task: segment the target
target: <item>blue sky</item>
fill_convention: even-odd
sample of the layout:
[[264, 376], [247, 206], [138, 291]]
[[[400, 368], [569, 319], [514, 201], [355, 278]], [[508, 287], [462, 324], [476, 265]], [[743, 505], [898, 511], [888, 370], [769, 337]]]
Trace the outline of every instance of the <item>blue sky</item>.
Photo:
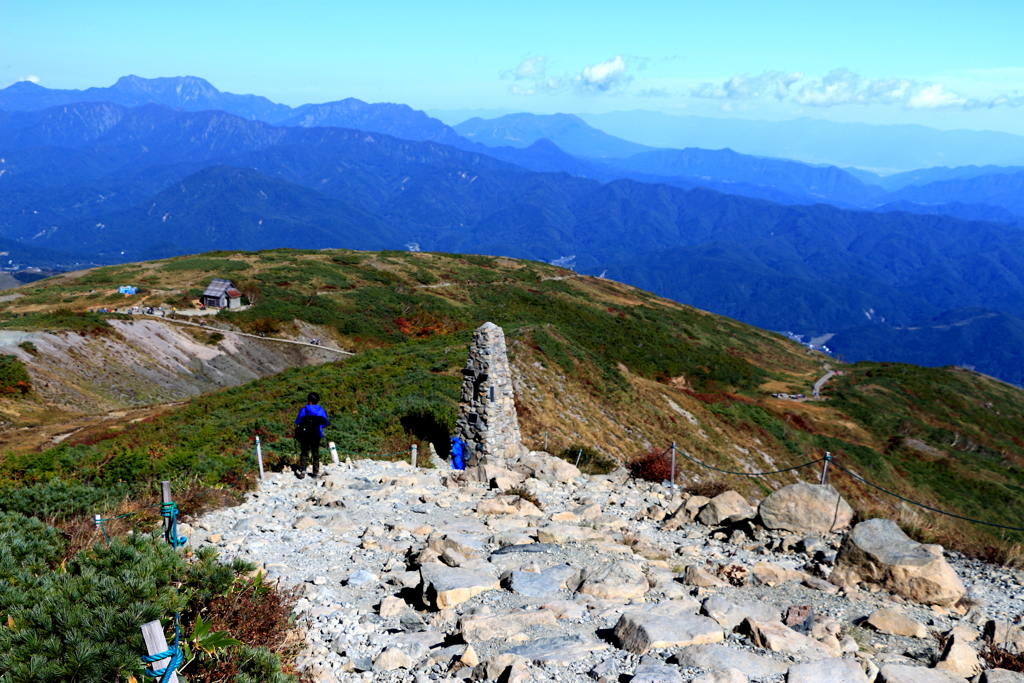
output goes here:
[[291, 105], [356, 97], [369, 101], [395, 101], [426, 109], [501, 109], [547, 113], [652, 109], [672, 113], [782, 120], [801, 116], [873, 123], [919, 123], [940, 128], [992, 129], [1024, 134], [1024, 43], [1019, 36], [1024, 20], [1024, 2], [778, 1], [517, 2], [336, 2], [304, 0], [172, 2], [94, 0], [90, 2], [8, 1], [0, 4], [0, 87], [28, 77], [52, 89], [109, 85], [129, 72], [146, 77], [192, 75], [204, 77], [223, 91], [260, 94]]

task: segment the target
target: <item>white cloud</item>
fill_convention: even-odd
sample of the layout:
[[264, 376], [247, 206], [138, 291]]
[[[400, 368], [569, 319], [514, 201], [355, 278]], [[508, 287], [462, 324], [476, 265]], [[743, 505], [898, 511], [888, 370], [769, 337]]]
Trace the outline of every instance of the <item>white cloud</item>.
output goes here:
[[580, 74], [571, 78], [572, 87], [579, 93], [605, 93], [625, 89], [633, 78], [626, 74], [626, 63], [622, 56], [615, 56], [613, 59], [584, 67]]
[[912, 95], [919, 84], [911, 80], [894, 78], [869, 80], [849, 70], [841, 68], [832, 71], [819, 81], [811, 80], [802, 85], [793, 98], [798, 104], [826, 107], [849, 103], [870, 104], [905, 104]]
[[690, 96], [738, 101], [772, 98], [807, 106], [824, 107], [853, 104], [875, 104], [900, 106], [906, 109], [962, 109], [991, 108], [999, 106], [1024, 106], [1024, 97], [1013, 91], [985, 100], [973, 98], [951, 89], [942, 83], [924, 82], [903, 78], [868, 79], [845, 68], [833, 69], [821, 79], [806, 79], [803, 73], [789, 73], [777, 71], [766, 71], [756, 77], [747, 73], [734, 76], [720, 85], [705, 82], [691, 91]]
[[544, 78], [548, 65], [546, 56], [534, 56], [523, 59], [516, 68], [501, 72], [500, 76], [504, 79], [512, 78], [516, 80]]
[[39, 84], [40, 80], [39, 76], [33, 75], [27, 75], [21, 77], [17, 79], [17, 82], [22, 82], [26, 81], [31, 82], [35, 84]]
[[914, 109], [925, 109], [955, 107], [962, 107], [969, 104], [969, 100], [954, 92], [944, 90], [943, 84], [937, 83], [923, 87], [906, 99], [906, 107]]
[[790, 86], [804, 78], [804, 73], [787, 73], [779, 71], [765, 71], [758, 76], [752, 76], [748, 73], [734, 76], [719, 86], [709, 82], [704, 83], [691, 91], [691, 96], [696, 97], [723, 99], [752, 99], [771, 96], [781, 100], [788, 96]]
[[1019, 95], [1016, 90], [1011, 93], [1004, 93], [986, 102], [980, 102], [977, 107], [986, 108], [994, 108], [1000, 106], [1006, 106], [1015, 107], [1024, 106], [1024, 96]]
[[632, 76], [627, 73], [628, 66], [627, 59], [620, 55], [611, 59], [586, 66], [578, 73], [559, 76], [547, 76], [549, 65], [546, 57], [540, 56], [526, 58], [516, 67], [500, 73], [501, 78], [519, 81], [509, 85], [509, 92], [518, 95], [556, 94], [570, 91], [580, 95], [617, 93], [626, 89], [632, 81]]

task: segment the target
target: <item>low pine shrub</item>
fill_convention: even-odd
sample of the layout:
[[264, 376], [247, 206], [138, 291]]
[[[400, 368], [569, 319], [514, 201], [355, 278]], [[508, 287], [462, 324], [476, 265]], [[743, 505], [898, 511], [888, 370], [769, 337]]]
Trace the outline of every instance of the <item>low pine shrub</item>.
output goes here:
[[0, 393], [9, 395], [18, 394], [23, 395], [29, 393], [32, 388], [30, 378], [23, 362], [15, 356], [9, 355], [0, 355]]
[[59, 521], [78, 515], [92, 514], [97, 510], [108, 509], [128, 492], [127, 486], [96, 487], [78, 482], [69, 482], [56, 478], [49, 481], [22, 487], [9, 484], [0, 490], [0, 511], [18, 513], [27, 516]]
[[198, 625], [198, 616], [244, 644], [223, 650], [213, 658], [192, 647], [193, 658], [181, 671], [191, 681], [254, 681], [284, 683], [294, 679], [282, 673], [282, 656], [293, 596], [259, 579], [246, 578], [253, 565], [237, 558], [231, 565], [219, 563], [214, 548], [200, 549], [191, 563], [159, 538], [143, 534], [128, 535], [82, 551], [61, 564], [65, 542], [59, 531], [18, 513], [0, 513], [0, 681], [73, 681], [85, 683], [144, 679], [140, 655], [146, 651], [140, 631], [141, 624], [180, 613], [182, 639], [188, 641]]

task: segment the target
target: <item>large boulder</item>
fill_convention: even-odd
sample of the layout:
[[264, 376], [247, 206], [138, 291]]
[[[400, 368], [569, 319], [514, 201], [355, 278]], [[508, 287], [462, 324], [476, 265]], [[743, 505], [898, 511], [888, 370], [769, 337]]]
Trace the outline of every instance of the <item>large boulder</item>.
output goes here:
[[788, 669], [786, 683], [868, 683], [868, 679], [860, 665], [853, 659], [830, 658], [799, 664], [795, 664]]
[[878, 609], [867, 618], [866, 623], [878, 631], [885, 634], [909, 637], [926, 638], [928, 634], [925, 626], [907, 616], [896, 608]]
[[935, 665], [936, 669], [945, 670], [965, 678], [971, 678], [982, 671], [983, 665], [977, 653], [968, 643], [966, 639], [954, 634], [948, 641], [939, 661]]
[[541, 479], [548, 479], [563, 483], [567, 483], [581, 476], [581, 471], [571, 463], [540, 451], [531, 451], [528, 455], [520, 458], [513, 466], [513, 470], [525, 476]]
[[460, 472], [454, 474], [459, 481], [468, 482], [476, 482], [486, 484], [493, 480], [507, 481], [513, 486], [522, 482], [526, 479], [528, 475], [524, 473], [515, 471], [492, 464], [483, 464], [466, 468]]
[[494, 615], [469, 616], [463, 617], [459, 624], [460, 632], [465, 642], [470, 643], [485, 641], [499, 638], [505, 640], [515, 635], [529, 631], [533, 628], [540, 626], [556, 626], [557, 618], [551, 610], [542, 610], [515, 612], [506, 614]]
[[452, 568], [442, 564], [429, 563], [423, 565], [420, 569], [423, 602], [439, 610], [447, 609], [466, 601], [483, 592], [500, 588], [499, 578], [480, 572], [457, 568]]
[[786, 530], [798, 533], [827, 533], [847, 528], [852, 522], [854, 511], [832, 486], [797, 483], [782, 488], [771, 494], [760, 504], [759, 511], [764, 526], [769, 529]]
[[627, 600], [641, 597], [649, 590], [649, 583], [640, 565], [624, 561], [618, 561], [592, 570], [587, 573], [577, 591], [583, 594], [591, 595], [597, 598], [615, 600], [622, 599]]
[[730, 632], [742, 623], [745, 618], [750, 617], [760, 621], [780, 621], [782, 617], [782, 610], [780, 606], [766, 602], [758, 601], [727, 600], [720, 596], [709, 596], [702, 604], [701, 613], [713, 619], [721, 626]]
[[738, 631], [749, 636], [754, 646], [766, 648], [774, 652], [786, 652], [800, 655], [808, 659], [813, 660], [829, 658], [832, 654], [823, 644], [790, 628], [779, 622], [762, 622], [748, 617], [738, 626]]
[[905, 535], [893, 521], [884, 519], [872, 519], [856, 525], [844, 542], [837, 556], [835, 567], [828, 580], [839, 586], [854, 585], [861, 582], [877, 584], [905, 598], [921, 604], [946, 606], [956, 602], [966, 593], [963, 584], [943, 557], [941, 546], [917, 543]]
[[524, 644], [511, 648], [508, 653], [523, 657], [538, 665], [566, 666], [583, 659], [590, 657], [593, 652], [609, 649], [609, 644], [601, 640], [593, 640], [577, 633], [567, 636], [561, 636], [537, 638]]
[[692, 614], [692, 604], [687, 600], [678, 605], [670, 602], [630, 609], [623, 614], [615, 627], [614, 632], [622, 648], [636, 654], [644, 654], [652, 649], [685, 647], [691, 645], [719, 642], [724, 640], [723, 628], [711, 618]]
[[979, 683], [1024, 683], [1024, 673], [1015, 672], [1004, 669], [992, 669], [982, 673], [980, 679]]
[[789, 667], [788, 664], [766, 657], [720, 644], [706, 644], [683, 647], [672, 659], [679, 665], [685, 667], [696, 667], [713, 670], [720, 670], [735, 668], [752, 678], [761, 678], [776, 677], [786, 672]]
[[734, 491], [726, 491], [710, 500], [700, 511], [697, 517], [698, 521], [707, 526], [717, 526], [723, 524], [734, 524], [746, 520], [754, 518], [758, 511], [753, 507], [738, 493]]
[[925, 668], [918, 666], [895, 664], [884, 664], [875, 680], [875, 683], [964, 683], [964, 678], [943, 670]]

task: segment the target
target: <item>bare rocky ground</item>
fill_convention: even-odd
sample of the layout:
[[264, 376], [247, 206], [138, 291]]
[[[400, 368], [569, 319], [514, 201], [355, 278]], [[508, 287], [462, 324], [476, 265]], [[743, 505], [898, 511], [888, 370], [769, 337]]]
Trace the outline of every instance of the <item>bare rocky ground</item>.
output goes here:
[[[111, 320], [113, 335], [84, 335], [72, 332], [8, 332], [0, 334], [0, 344], [4, 353], [16, 356], [26, 364], [36, 391], [44, 402], [59, 411], [95, 413], [179, 400], [223, 387], [240, 385], [290, 368], [332, 361], [338, 358], [336, 353], [314, 347], [276, 343], [217, 328], [224, 338], [217, 344], [205, 343], [206, 330], [197, 335], [196, 329], [140, 316], [132, 320]], [[30, 352], [16, 345], [31, 340], [37, 351]]]
[[[193, 546], [216, 545], [225, 558], [243, 557], [302, 595], [295, 608], [306, 644], [298, 664], [321, 681], [551, 681], [743, 683], [747, 681], [925, 683], [1024, 681], [1021, 674], [982, 670], [978, 656], [986, 631], [1011, 650], [1024, 645], [1024, 633], [1013, 623], [1024, 611], [1024, 575], [912, 542], [885, 520], [870, 521], [836, 534], [827, 530], [850, 523], [847, 510], [831, 488], [798, 484], [778, 492], [756, 507], [732, 491], [710, 499], [674, 493], [667, 486], [629, 479], [623, 470], [600, 476], [582, 475], [568, 463], [535, 452], [505, 468], [472, 468], [458, 482], [451, 471], [367, 460], [325, 466], [321, 478], [299, 480], [289, 473], [269, 475], [241, 506], [212, 512], [185, 529]], [[803, 531], [764, 528], [763, 524], [803, 526]]]

